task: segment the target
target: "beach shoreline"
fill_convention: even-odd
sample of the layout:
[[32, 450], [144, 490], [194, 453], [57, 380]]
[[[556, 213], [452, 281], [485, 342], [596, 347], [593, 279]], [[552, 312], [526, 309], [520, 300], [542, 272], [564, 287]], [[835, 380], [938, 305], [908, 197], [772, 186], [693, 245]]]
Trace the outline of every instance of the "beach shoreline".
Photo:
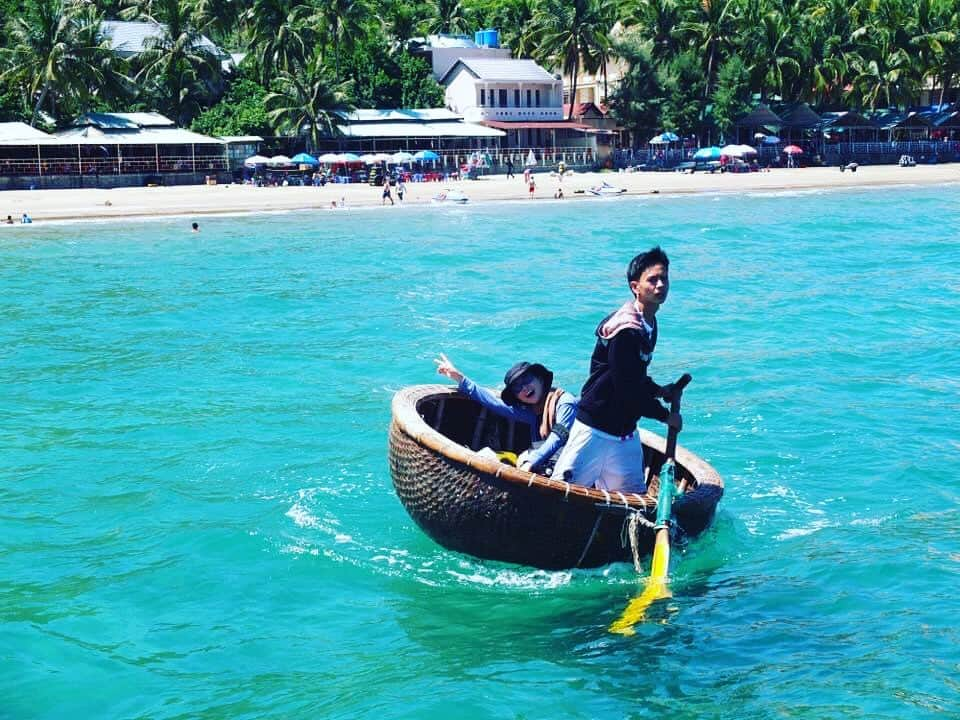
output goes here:
[[[25, 212], [36, 222], [100, 220], [153, 217], [191, 217], [331, 209], [335, 202], [341, 209], [380, 207], [382, 188], [363, 184], [329, 184], [324, 187], [259, 187], [227, 184], [134, 188], [0, 191], [0, 220], [10, 216], [17, 225]], [[740, 174], [655, 172], [637, 173], [577, 173], [563, 179], [564, 200], [598, 199], [588, 189], [604, 182], [626, 191], [616, 197], [859, 189], [898, 186], [930, 186], [960, 182], [960, 163], [905, 168], [897, 166], [861, 166], [858, 172], [842, 172], [837, 168], [774, 169], [770, 171]], [[471, 204], [499, 201], [530, 201], [522, 176], [508, 179], [503, 175], [492, 175], [476, 180], [406, 184], [407, 192], [402, 204], [393, 193], [396, 206], [432, 204], [435, 194], [454, 188], [466, 194]], [[554, 199], [560, 181], [546, 172], [537, 173], [534, 200]]]

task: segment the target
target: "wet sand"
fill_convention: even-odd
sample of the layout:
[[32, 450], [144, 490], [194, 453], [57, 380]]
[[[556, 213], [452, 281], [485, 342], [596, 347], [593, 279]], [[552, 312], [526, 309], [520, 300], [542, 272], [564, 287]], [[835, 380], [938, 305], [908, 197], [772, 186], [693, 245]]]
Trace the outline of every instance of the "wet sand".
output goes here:
[[[37, 222], [48, 220], [70, 220], [154, 216], [179, 216], [190, 217], [222, 213], [272, 212], [302, 209], [330, 209], [331, 203], [343, 201], [346, 208], [380, 206], [382, 189], [365, 184], [329, 185], [322, 187], [289, 187], [261, 188], [239, 185], [193, 186], [105, 189], [0, 191], [0, 220], [10, 215], [17, 224], [25, 211]], [[857, 173], [831, 168], [776, 169], [768, 172], [738, 174], [657, 172], [645, 173], [577, 173], [564, 179], [562, 184], [566, 200], [597, 199], [588, 189], [603, 182], [625, 190], [624, 195], [781, 191], [901, 185], [938, 185], [960, 182], [960, 163], [906, 168], [895, 166], [861, 166]], [[479, 202], [528, 199], [528, 192], [521, 175], [508, 179], [501, 174], [475, 180], [408, 184], [403, 205], [431, 203], [435, 195], [447, 189], [458, 189], [467, 195], [471, 204]], [[560, 182], [548, 173], [537, 173], [534, 199], [553, 199]]]

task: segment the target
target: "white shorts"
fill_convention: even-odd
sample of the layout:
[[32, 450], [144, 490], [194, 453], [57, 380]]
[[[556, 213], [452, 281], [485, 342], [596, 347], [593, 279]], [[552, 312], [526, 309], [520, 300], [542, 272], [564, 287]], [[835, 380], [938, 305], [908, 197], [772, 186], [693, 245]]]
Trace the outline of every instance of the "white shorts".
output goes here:
[[646, 491], [642, 445], [636, 432], [626, 437], [616, 437], [575, 420], [567, 442], [564, 446], [557, 461], [552, 475], [553, 479], [563, 479], [581, 485], [613, 491], [642, 493]]

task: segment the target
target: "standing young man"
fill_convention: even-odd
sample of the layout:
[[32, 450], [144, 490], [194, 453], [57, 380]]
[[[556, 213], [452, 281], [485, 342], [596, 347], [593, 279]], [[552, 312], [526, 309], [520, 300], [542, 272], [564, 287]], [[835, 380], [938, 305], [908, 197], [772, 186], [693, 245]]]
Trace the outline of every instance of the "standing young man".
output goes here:
[[669, 288], [669, 259], [659, 246], [634, 257], [627, 270], [627, 279], [633, 298], [601, 321], [596, 331], [597, 340], [591, 360], [590, 375], [583, 387], [576, 420], [555, 467], [553, 476], [590, 487], [627, 492], [646, 492], [642, 446], [637, 436], [636, 426], [640, 417], [654, 418], [679, 430], [682, 425], [682, 416], [670, 412], [657, 399], [672, 400], [673, 385], [659, 386], [646, 374], [658, 337], [657, 311], [666, 300]]

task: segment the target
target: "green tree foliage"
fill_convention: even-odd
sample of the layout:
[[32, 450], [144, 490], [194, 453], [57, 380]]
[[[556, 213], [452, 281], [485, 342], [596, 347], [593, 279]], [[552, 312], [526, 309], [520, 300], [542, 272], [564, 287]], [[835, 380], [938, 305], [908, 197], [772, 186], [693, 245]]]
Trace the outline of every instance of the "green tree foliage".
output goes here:
[[629, 69], [609, 99], [611, 111], [619, 123], [633, 131], [639, 140], [648, 138], [660, 129], [660, 115], [664, 92], [648, 46], [639, 44], [636, 37], [625, 39], [613, 48], [628, 64]]
[[730, 132], [736, 119], [746, 114], [751, 108], [752, 95], [750, 81], [750, 74], [745, 64], [737, 54], [724, 61], [718, 72], [717, 79], [717, 84], [713, 94], [712, 115], [715, 123], [721, 134], [721, 140]]
[[336, 135], [342, 120], [339, 114], [354, 109], [349, 101], [346, 84], [332, 81], [317, 55], [297, 72], [282, 72], [276, 83], [277, 90], [266, 95], [266, 104], [269, 109], [268, 115], [280, 131], [296, 135], [305, 132], [313, 147], [318, 146], [321, 135]]
[[[563, 73], [571, 96], [585, 70], [601, 76], [614, 56], [627, 67], [621, 84], [608, 94], [619, 118], [639, 133], [669, 127], [686, 132], [723, 130], [742, 107], [745, 96], [807, 102], [819, 109], [905, 107], [919, 103], [928, 87], [938, 90], [931, 102], [951, 100], [960, 75], [960, 0], [96, 0], [0, 0], [0, 116], [61, 121], [87, 109], [157, 108], [186, 123], [205, 107], [203, 126], [251, 128], [262, 123], [246, 103], [232, 113], [214, 101], [224, 87], [218, 61], [199, 52], [201, 34], [225, 49], [247, 53], [262, 93], [281, 77], [288, 79], [315, 63], [337, 87], [343, 86], [356, 106], [440, 105], [443, 99], [425, 64], [406, 55], [414, 39], [432, 32], [473, 32], [484, 27], [497, 28], [516, 57], [534, 57], [550, 71]], [[103, 18], [116, 19], [125, 2], [133, 1], [136, 17], [153, 17], [169, 29], [163, 40], [127, 65], [110, 52], [97, 31]]]
[[399, 87], [400, 93], [398, 107], [409, 108], [427, 108], [442, 107], [444, 103], [444, 88], [433, 79], [430, 66], [422, 59], [404, 52], [400, 54], [397, 64], [399, 71]]
[[202, 112], [193, 122], [192, 129], [197, 132], [214, 136], [233, 135], [270, 135], [273, 131], [273, 124], [268, 116], [265, 104], [267, 92], [253, 77], [246, 74], [241, 74], [230, 82], [227, 90], [219, 102]]
[[181, 125], [187, 125], [206, 101], [214, 97], [220, 87], [221, 75], [221, 60], [212, 47], [203, 42], [191, 0], [133, 0], [123, 14], [125, 18], [154, 22], [162, 28], [161, 35], [146, 41], [147, 48], [136, 58], [135, 64], [139, 69], [136, 76], [143, 93], [154, 99], [158, 110], [169, 116]]
[[56, 122], [90, 109], [97, 95], [117, 96], [126, 88], [125, 77], [121, 71], [122, 64], [98, 33], [102, 16], [94, 6], [71, 0], [32, 0], [24, 10], [7, 23], [7, 46], [0, 50], [0, 82], [18, 88], [25, 104], [30, 106], [30, 125], [36, 125], [42, 109]]

